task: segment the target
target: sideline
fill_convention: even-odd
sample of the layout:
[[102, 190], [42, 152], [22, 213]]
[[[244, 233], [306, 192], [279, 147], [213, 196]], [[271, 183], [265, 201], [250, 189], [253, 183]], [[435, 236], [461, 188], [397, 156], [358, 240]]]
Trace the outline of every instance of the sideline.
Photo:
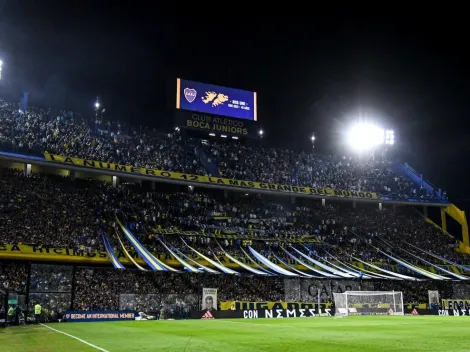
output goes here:
[[40, 325], [44, 327], [54, 331], [60, 333], [77, 340], [87, 345], [103, 352], [110, 352], [98, 346], [92, 344], [75, 336], [69, 334], [53, 328], [44, 324], [41, 323]]

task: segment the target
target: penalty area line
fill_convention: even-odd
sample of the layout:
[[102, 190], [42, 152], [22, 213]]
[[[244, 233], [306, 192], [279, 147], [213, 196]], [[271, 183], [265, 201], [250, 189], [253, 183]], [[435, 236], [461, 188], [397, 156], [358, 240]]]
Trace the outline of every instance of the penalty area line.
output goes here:
[[88, 342], [70, 334], [64, 332], [53, 328], [51, 327], [41, 323], [40, 325], [44, 327], [54, 331], [61, 334], [65, 335], [78, 341], [89, 346], [94, 348], [103, 352], [109, 352], [109, 351], [98, 346], [92, 344]]

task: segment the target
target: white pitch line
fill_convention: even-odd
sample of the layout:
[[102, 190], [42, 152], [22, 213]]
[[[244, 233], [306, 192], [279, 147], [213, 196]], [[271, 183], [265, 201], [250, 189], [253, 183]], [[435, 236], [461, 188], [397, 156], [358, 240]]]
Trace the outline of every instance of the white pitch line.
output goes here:
[[103, 352], [110, 352], [98, 346], [92, 344], [88, 342], [70, 334], [66, 333], [48, 326], [41, 323], [40, 325], [56, 332], [60, 333], [77, 340], [87, 345]]

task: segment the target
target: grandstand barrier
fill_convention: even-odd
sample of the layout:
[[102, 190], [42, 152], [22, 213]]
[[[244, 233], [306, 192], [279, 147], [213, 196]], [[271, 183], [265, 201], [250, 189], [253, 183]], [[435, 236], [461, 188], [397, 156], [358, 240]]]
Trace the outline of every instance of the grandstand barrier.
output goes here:
[[[56, 263], [106, 265], [111, 265], [111, 261], [108, 255], [105, 251], [101, 252], [95, 251], [89, 253], [85, 251], [81, 251], [75, 248], [59, 248], [28, 245], [6, 244], [0, 244], [0, 260], [23, 260]], [[167, 265], [174, 267], [181, 267], [180, 263], [168, 253], [151, 253], [158, 259]], [[374, 263], [380, 267], [398, 273], [412, 273], [397, 265], [393, 265], [381, 263]], [[229, 257], [222, 255], [217, 258], [223, 265], [231, 269], [241, 268], [238, 264], [232, 261]], [[116, 256], [123, 265], [133, 267], [133, 263], [126, 256], [123, 251], [117, 251]], [[194, 254], [187, 254], [194, 260], [202, 265], [212, 267], [211, 264], [204, 259]], [[129, 253], [138, 264], [147, 265], [136, 251], [130, 249]], [[454, 265], [441, 265], [444, 269], [460, 274], [464, 274], [462, 269]], [[235, 256], [237, 260], [251, 267], [256, 266], [246, 258]], [[289, 265], [300, 271], [304, 270], [303, 266], [296, 264], [292, 260], [288, 260]], [[364, 269], [364, 264], [359, 262], [352, 262], [358, 267]], [[437, 270], [433, 267], [422, 266], [433, 273]], [[282, 267], [288, 269], [284, 264], [279, 263], [273, 258], [273, 262]], [[266, 268], [268, 267], [256, 260], [256, 264]]]
[[[285, 309], [289, 310], [296, 309], [318, 309], [318, 303], [303, 302], [269, 301], [249, 302], [251, 301], [220, 301], [220, 310], [252, 310], [275, 309]], [[320, 306], [321, 309], [330, 308], [331, 303], [321, 303]]]
[[[37, 157], [25, 154], [7, 153], [0, 152], [0, 159], [6, 160], [11, 168], [24, 169], [23, 163], [31, 163], [34, 167], [51, 166], [58, 169], [62, 164], [61, 172], [62, 176], [68, 176], [70, 170], [77, 171], [88, 170], [99, 175], [103, 178], [112, 176], [137, 178], [136, 179], [186, 185], [190, 184], [219, 189], [233, 189], [246, 192], [248, 188], [257, 191], [255, 192], [303, 197], [310, 197], [319, 199], [332, 198], [344, 200], [348, 199], [363, 202], [387, 202], [395, 204], [410, 204], [429, 206], [446, 206], [450, 204], [448, 200], [413, 198], [399, 198], [366, 191], [344, 190], [337, 190], [325, 188], [314, 188], [291, 185], [283, 185], [206, 176], [135, 167], [69, 157], [45, 153], [43, 157]], [[94, 167], [72, 162], [78, 160], [94, 163]], [[48, 160], [47, 155], [62, 158], [65, 162], [58, 160]], [[110, 178], [105, 182], [111, 182]]]
[[[319, 311], [315, 309], [269, 309], [247, 310], [217, 311], [219, 310], [201, 311], [191, 311], [189, 315], [190, 319], [200, 319], [204, 320], [211, 319], [274, 319], [297, 318], [335, 317], [334, 309], [325, 308]], [[446, 309], [438, 310], [434, 309], [406, 308], [403, 314], [410, 316], [428, 315], [443, 316], [466, 316], [470, 317], [470, 309]], [[378, 310], [373, 315], [389, 315], [386, 309]], [[360, 316], [365, 314], [358, 312], [356, 315]], [[372, 314], [368, 313], [367, 316]]]
[[470, 309], [445, 309], [441, 310], [433, 311], [438, 313], [437, 314], [437, 315], [442, 316], [466, 316], [470, 317]]
[[111, 321], [122, 321], [135, 320], [139, 317], [139, 313], [137, 311], [129, 310], [110, 310], [108, 311], [67, 311], [64, 315], [64, 321], [69, 322], [88, 322]]
[[316, 188], [290, 185], [270, 184], [272, 183], [238, 180], [204, 175], [198, 175], [139, 167], [104, 162], [100, 161], [57, 155], [48, 153], [44, 153], [45, 160], [52, 163], [58, 163], [66, 165], [71, 165], [91, 169], [118, 172], [125, 174], [130, 174], [151, 177], [157, 179], [165, 179], [190, 183], [209, 184], [213, 185], [246, 189], [253, 189], [261, 191], [273, 191], [281, 193], [305, 195], [312, 195], [325, 197], [346, 198], [351, 198], [369, 200], [380, 200], [379, 194], [373, 192], [349, 190], [340, 190], [325, 188]]
[[333, 309], [327, 308], [318, 310], [311, 308], [309, 309], [268, 309], [246, 310], [232, 310], [228, 311], [214, 310], [191, 311], [189, 315], [190, 319], [230, 319], [234, 318], [243, 319], [263, 319], [261, 318], [269, 319], [292, 318], [310, 318], [317, 317], [334, 316]]

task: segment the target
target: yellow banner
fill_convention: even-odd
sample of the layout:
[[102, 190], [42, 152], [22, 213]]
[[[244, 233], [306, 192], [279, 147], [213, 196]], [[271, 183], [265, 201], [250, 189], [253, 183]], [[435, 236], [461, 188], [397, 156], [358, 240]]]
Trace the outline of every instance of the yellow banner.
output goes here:
[[224, 186], [254, 189], [267, 190], [286, 193], [299, 194], [308, 194], [321, 196], [372, 199], [379, 199], [378, 194], [371, 192], [337, 190], [326, 188], [315, 188], [287, 185], [272, 184], [268, 183], [249, 181], [245, 181], [223, 178], [165, 171], [161, 170], [130, 166], [71, 157], [67, 157], [48, 153], [43, 153], [47, 161], [73, 165], [83, 167], [128, 173], [133, 174], [184, 181], [196, 182]]
[[[297, 309], [315, 309], [317, 302], [278, 302], [270, 301], [260, 302], [238, 301], [220, 301], [220, 310], [251, 310], [274, 309], [290, 309], [288, 310]], [[323, 304], [328, 308], [330, 307], [331, 303]]]
[[[69, 248], [56, 248], [30, 245], [0, 244], [0, 260], [22, 260], [52, 262], [80, 264], [96, 264], [111, 265], [111, 262], [105, 251], [101, 252], [93, 251], [89, 253], [75, 249]], [[167, 253], [151, 253], [163, 263], [179, 269], [181, 265], [174, 257]], [[225, 255], [220, 255], [217, 258], [223, 265], [231, 269], [240, 269], [240, 266]], [[135, 267], [122, 250], [118, 250], [115, 254], [122, 264], [131, 267]], [[146, 263], [134, 249], [129, 249], [127, 253], [139, 264], [146, 267]], [[204, 259], [195, 254], [190, 253], [185, 254], [195, 261], [205, 266], [215, 268]], [[235, 259], [249, 266], [254, 267], [254, 264], [247, 258], [243, 256], [233, 255]], [[304, 272], [305, 268], [294, 261], [290, 259], [286, 260], [289, 265]], [[270, 259], [276, 264], [288, 270], [289, 268], [275, 259]], [[398, 266], [385, 265], [388, 270], [392, 270], [398, 272]], [[447, 300], [450, 301], [466, 302], [468, 300], [457, 299]], [[265, 265], [254, 259], [262, 268], [267, 268]], [[352, 264], [359, 267], [363, 264], [354, 262]], [[384, 266], [383, 263], [374, 263], [379, 266]]]
[[[57, 248], [29, 245], [0, 244], [0, 259], [40, 261], [85, 264], [112, 264], [105, 251], [101, 252], [93, 251], [89, 253], [88, 252], [70, 248]], [[181, 267], [181, 264], [171, 255], [167, 253], [151, 253], [158, 259], [164, 263], [175, 268]], [[221, 264], [234, 270], [240, 266], [224, 255], [217, 257]], [[124, 251], [120, 250], [114, 253], [122, 264], [132, 267], [135, 265], [127, 258]], [[140, 265], [146, 266], [146, 263], [134, 249], [128, 251], [131, 257]], [[199, 263], [205, 266], [214, 267], [198, 255], [189, 253], [187, 256]], [[235, 259], [247, 265], [253, 266], [252, 262], [245, 257], [235, 256]], [[298, 269], [305, 269], [298, 266], [290, 263]], [[258, 262], [262, 267], [266, 266]], [[279, 265], [288, 268], [280, 263]]]

